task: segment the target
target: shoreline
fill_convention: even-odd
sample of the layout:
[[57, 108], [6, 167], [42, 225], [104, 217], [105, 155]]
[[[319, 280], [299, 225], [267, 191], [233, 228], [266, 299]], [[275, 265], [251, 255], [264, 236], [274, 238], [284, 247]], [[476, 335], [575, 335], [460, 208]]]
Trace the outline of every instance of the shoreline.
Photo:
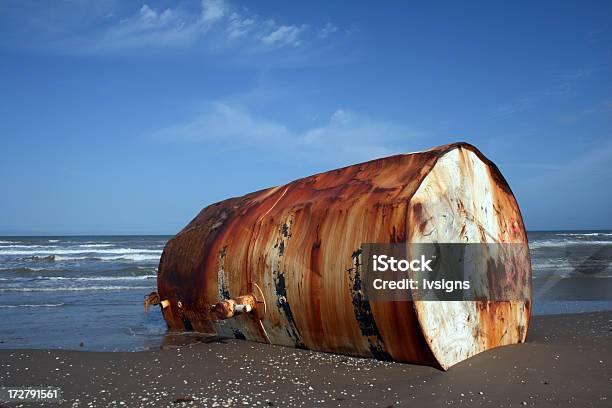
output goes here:
[[396, 407], [408, 404], [429, 407], [460, 404], [466, 406], [594, 406], [609, 406], [612, 400], [612, 311], [579, 314], [534, 316], [531, 320], [527, 343], [501, 347], [482, 353], [456, 365], [446, 372], [431, 367], [371, 360], [229, 339], [206, 343], [195, 343], [176, 348], [167, 346], [162, 349], [133, 352], [105, 352], [60, 350], [0, 349], [0, 386], [55, 386], [62, 388], [64, 403], [3, 403], [7, 407], [30, 406], [87, 407], [90, 402], [94, 406], [115, 407], [202, 406], [323, 406], [336, 407], [365, 406]]

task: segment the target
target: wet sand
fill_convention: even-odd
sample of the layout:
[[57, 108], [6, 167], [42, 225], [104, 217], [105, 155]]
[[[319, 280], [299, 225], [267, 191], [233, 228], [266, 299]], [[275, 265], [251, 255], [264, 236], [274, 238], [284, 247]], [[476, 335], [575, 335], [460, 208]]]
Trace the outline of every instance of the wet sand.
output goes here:
[[93, 407], [275, 406], [384, 407], [496, 406], [501, 407], [541, 406], [560, 407], [612, 407], [612, 312], [533, 317], [527, 343], [495, 349], [476, 356], [451, 368], [448, 373], [429, 367], [369, 360], [233, 340], [221, 342], [192, 344], [184, 347], [133, 353], [114, 353], [44, 350], [0, 350], [0, 386], [56, 386], [62, 389], [64, 402], [39, 404], [1, 403], [2, 407], [34, 406]]

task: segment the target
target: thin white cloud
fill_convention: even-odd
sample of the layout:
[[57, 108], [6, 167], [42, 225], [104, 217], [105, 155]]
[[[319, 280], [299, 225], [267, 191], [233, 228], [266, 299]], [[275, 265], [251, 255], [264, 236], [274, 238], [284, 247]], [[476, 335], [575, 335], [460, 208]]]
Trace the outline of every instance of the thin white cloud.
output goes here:
[[227, 4], [222, 0], [202, 0], [201, 4], [202, 8], [201, 17], [203, 22], [210, 22], [218, 20], [226, 14], [229, 8]]
[[253, 116], [244, 111], [223, 103], [214, 102], [209, 104], [201, 115], [188, 122], [172, 126], [157, 132], [156, 136], [166, 140], [204, 141], [233, 144], [238, 143], [247, 144], [267, 142], [272, 143], [288, 138], [290, 134], [286, 127], [271, 121]]
[[591, 69], [578, 69], [574, 70], [552, 71], [552, 75], [558, 84], [547, 89], [542, 90], [529, 93], [521, 97], [516, 99], [509, 103], [498, 107], [494, 110], [493, 115], [502, 118], [510, 117], [516, 114], [530, 109], [548, 99], [569, 94], [573, 92], [579, 82], [585, 80], [595, 71]]
[[332, 23], [331, 22], [327, 22], [324, 26], [324, 27], [320, 29], [319, 33], [319, 37], [323, 39], [326, 38], [334, 33], [340, 29]]
[[506, 105], [500, 106], [495, 109], [494, 116], [501, 117], [509, 117], [529, 109], [537, 102], [542, 98], [542, 94], [537, 95], [533, 94], [531, 95], [517, 99]]
[[588, 77], [596, 71], [594, 69], [586, 68], [578, 68], [580, 69], [568, 70], [559, 70], [553, 71], [553, 75], [557, 77], [562, 80], [568, 81], [572, 81], [582, 79]]
[[569, 113], [564, 114], [559, 120], [563, 123], [575, 123], [585, 119], [588, 119], [592, 120], [593, 118], [600, 119], [608, 119], [612, 118], [612, 99], [607, 99], [593, 106], [583, 109], [579, 109]]
[[236, 13], [232, 13], [229, 19], [226, 29], [227, 37], [230, 39], [234, 39], [242, 36], [248, 33], [252, 29], [256, 28], [256, 20], [252, 18], [244, 18]]
[[342, 124], [346, 124], [350, 123], [353, 119], [353, 114], [342, 109], [338, 109], [332, 114], [330, 119], [332, 123]]
[[134, 51], [164, 49], [192, 50], [247, 55], [271, 53], [285, 49], [299, 51], [305, 55], [311, 55], [314, 50], [327, 48], [321, 39], [333, 35], [338, 29], [331, 22], [320, 28], [316, 27], [311, 28], [301, 22], [277, 22], [270, 16], [260, 16], [242, 7], [235, 6], [227, 0], [202, 0], [196, 4], [182, 3], [172, 7], [160, 8], [146, 2], [131, 10], [104, 9], [103, 14], [98, 15], [92, 5], [88, 22], [78, 22], [78, 15], [69, 15], [70, 9], [63, 10], [62, 23], [52, 37], [43, 33], [45, 26], [39, 25], [40, 33], [36, 32], [36, 22], [45, 20], [40, 16], [23, 16], [32, 20], [28, 25], [35, 29], [28, 31], [29, 40], [63, 52], [81, 54], [109, 54]]
[[284, 44], [295, 46], [300, 45], [301, 42], [299, 36], [307, 27], [306, 25], [298, 26], [291, 25], [291, 26], [282, 25], [272, 32], [262, 38], [262, 43], [269, 45], [286, 45]]
[[221, 102], [209, 103], [200, 115], [187, 122], [171, 126], [153, 133], [154, 139], [175, 142], [206, 142], [230, 149], [244, 149], [270, 152], [278, 150], [297, 158], [337, 165], [342, 165], [405, 152], [405, 148], [423, 135], [410, 128], [385, 121], [369, 119], [347, 110], [339, 109], [331, 114], [328, 119], [321, 124], [302, 131], [296, 131], [281, 123], [255, 115], [240, 107]]

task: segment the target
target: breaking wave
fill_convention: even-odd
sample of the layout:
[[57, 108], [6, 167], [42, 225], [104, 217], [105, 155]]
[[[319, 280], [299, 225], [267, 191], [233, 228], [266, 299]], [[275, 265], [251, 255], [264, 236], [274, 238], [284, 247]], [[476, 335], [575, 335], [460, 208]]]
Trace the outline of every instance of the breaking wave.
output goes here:
[[59, 281], [120, 281], [141, 280], [145, 280], [150, 279], [157, 278], [157, 275], [142, 275], [140, 276], [107, 276], [85, 277], [46, 277], [40, 276], [36, 278], [42, 280]]
[[138, 261], [155, 260], [159, 260], [161, 256], [161, 250], [158, 255], [136, 254], [113, 256], [100, 257], [96, 258], [104, 261], [117, 260], [127, 260]]
[[149, 290], [154, 286], [84, 286], [82, 287], [32, 287], [10, 288], [0, 288], [0, 292], [48, 292], [71, 291], [110, 291], [133, 290]]
[[28, 308], [49, 307], [57, 307], [65, 305], [64, 303], [59, 303], [55, 304], [29, 304], [9, 305], [0, 305], [0, 308]]
[[[17, 267], [15, 268], [0, 268], [0, 271], [6, 271], [16, 273], [24, 273], [39, 272], [47, 270], [47, 268], [43, 268], [23, 267]], [[56, 269], [50, 269], [49, 271], [55, 272], [59, 271]]]
[[155, 254], [150, 254], [132, 253], [134, 254], [129, 254], [105, 256], [98, 256], [95, 254], [90, 255], [74, 256], [48, 255], [41, 255], [27, 256], [20, 259], [24, 261], [41, 262], [68, 261], [89, 260], [112, 261], [117, 260], [140, 261], [159, 260], [161, 255]]
[[559, 233], [554, 235], [561, 236], [608, 236], [612, 236], [612, 233], [604, 233], [597, 232], [593, 233]]
[[6, 245], [0, 246], [0, 249], [11, 248], [21, 248], [25, 249], [34, 248], [54, 248], [58, 246], [40, 245], [34, 245], [14, 244], [9, 244], [11, 245]]
[[57, 255], [84, 254], [84, 253], [105, 254], [142, 254], [146, 253], [151, 254], [162, 254], [162, 249], [146, 249], [126, 248], [104, 249], [91, 250], [79, 249], [68, 249], [46, 250], [35, 251], [9, 250], [5, 251], [0, 248], [0, 255]]
[[575, 245], [612, 245], [612, 241], [598, 241], [576, 240], [545, 240], [541, 241], [534, 241], [529, 243], [530, 250], [531, 249], [550, 247], [561, 247]]
[[141, 254], [138, 253], [134, 254], [130, 254], [111, 256], [94, 256], [65, 256], [55, 255], [54, 258], [55, 261], [62, 261], [83, 260], [88, 259], [104, 261], [126, 260], [133, 261], [159, 260], [161, 255], [157, 255]]

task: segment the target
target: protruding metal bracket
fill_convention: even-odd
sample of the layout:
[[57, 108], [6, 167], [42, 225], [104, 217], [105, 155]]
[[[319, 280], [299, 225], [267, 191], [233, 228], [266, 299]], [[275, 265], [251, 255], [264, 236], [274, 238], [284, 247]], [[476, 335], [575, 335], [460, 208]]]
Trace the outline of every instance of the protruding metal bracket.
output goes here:
[[[256, 292], [254, 295], [257, 305], [257, 310], [258, 316], [260, 319], [265, 315], [267, 311], [267, 307], [265, 297], [263, 292], [261, 288], [258, 284], [253, 282], [254, 287], [258, 290]], [[261, 311], [262, 313], [259, 312]]]

